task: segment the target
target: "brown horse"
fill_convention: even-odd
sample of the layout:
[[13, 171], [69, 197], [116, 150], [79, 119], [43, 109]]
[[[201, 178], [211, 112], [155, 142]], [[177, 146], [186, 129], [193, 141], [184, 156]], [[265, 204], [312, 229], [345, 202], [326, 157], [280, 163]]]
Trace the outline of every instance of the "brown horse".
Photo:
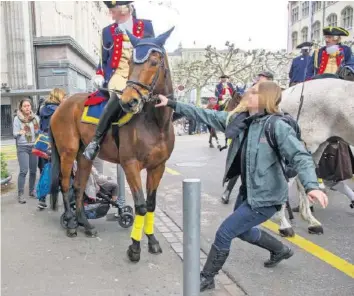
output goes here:
[[[236, 108], [236, 107], [239, 103], [241, 101], [242, 97], [240, 94], [235, 91], [234, 91], [231, 98], [226, 101], [221, 107], [218, 111], [225, 111], [229, 112]], [[207, 126], [210, 134], [209, 139], [209, 146], [210, 148], [214, 148], [214, 146], [212, 140], [214, 137], [216, 140], [218, 149], [222, 149], [221, 145], [219, 143], [218, 137], [216, 132], [214, 128]], [[210, 100], [206, 107], [208, 109], [209, 109], [213, 110], [216, 104], [217, 103]], [[227, 146], [227, 142], [225, 142], [225, 149]]]
[[[148, 238], [149, 252], [156, 254], [163, 252], [154, 234], [154, 214], [156, 203], [156, 195], [159, 184], [165, 170], [165, 164], [173, 151], [175, 138], [172, 121], [172, 109], [167, 107], [163, 108], [155, 108], [155, 99], [159, 93], [168, 96], [174, 93], [166, 54], [163, 47], [166, 40], [174, 28], [156, 38], [139, 39], [128, 33], [131, 42], [133, 46], [133, 57], [130, 62], [129, 79], [119, 101], [124, 111], [132, 112], [134, 115], [130, 122], [119, 129], [120, 144], [118, 149], [110, 130], [107, 134], [101, 146], [99, 157], [104, 160], [114, 163], [120, 163], [124, 171], [133, 196], [136, 214], [131, 234], [132, 242], [128, 249], [128, 256], [131, 261], [139, 261], [141, 252], [140, 243], [144, 231]], [[81, 117], [88, 94], [75, 94], [62, 103], [51, 118], [51, 133], [53, 141], [52, 166], [52, 186], [51, 205], [53, 210], [57, 210], [57, 203], [58, 189], [60, 184], [63, 196], [65, 211], [64, 217], [68, 225], [67, 236], [72, 237], [77, 235], [77, 228], [80, 224], [85, 227], [85, 233], [90, 236], [94, 236], [98, 233], [88, 221], [83, 209], [83, 195], [92, 165], [91, 161], [86, 160], [82, 154], [85, 145], [91, 141], [95, 131], [95, 126], [81, 122]], [[78, 162], [78, 167], [74, 182], [74, 189], [76, 196], [76, 216], [70, 209], [68, 194], [71, 171], [75, 158]], [[147, 169], [147, 197], [145, 201], [140, 173], [142, 169]]]

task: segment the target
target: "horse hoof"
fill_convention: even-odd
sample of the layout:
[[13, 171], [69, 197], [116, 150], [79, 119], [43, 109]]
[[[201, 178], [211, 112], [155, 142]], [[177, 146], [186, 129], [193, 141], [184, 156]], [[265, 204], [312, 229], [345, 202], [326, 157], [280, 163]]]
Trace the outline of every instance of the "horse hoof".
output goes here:
[[299, 206], [296, 206], [298, 207], [292, 208], [293, 213], [294, 212], [299, 212]]
[[217, 145], [217, 147], [220, 151], [221, 148], [221, 145]]
[[67, 229], [67, 236], [70, 237], [77, 237], [77, 230], [75, 229]]
[[85, 235], [88, 237], [96, 237], [98, 233], [98, 231], [94, 228], [90, 229], [85, 229]]
[[227, 197], [223, 196], [222, 196], [221, 200], [223, 204], [228, 204], [229, 203], [229, 199]]
[[162, 250], [158, 242], [154, 244], [148, 244], [148, 249], [149, 253], [154, 254], [161, 254], [162, 252]]
[[284, 229], [279, 229], [279, 232], [282, 237], [293, 237], [295, 236], [295, 232], [294, 232], [293, 228], [286, 228]]
[[349, 205], [351, 209], [354, 209], [354, 201], [351, 201], [353, 202]]
[[323, 227], [320, 225], [316, 226], [312, 226], [308, 227], [308, 232], [311, 234], [323, 234], [324, 232]]
[[136, 250], [133, 249], [132, 246], [129, 246], [128, 251], [127, 249], [127, 253], [128, 257], [131, 262], [139, 262], [140, 260], [140, 254], [141, 250], [140, 249]]

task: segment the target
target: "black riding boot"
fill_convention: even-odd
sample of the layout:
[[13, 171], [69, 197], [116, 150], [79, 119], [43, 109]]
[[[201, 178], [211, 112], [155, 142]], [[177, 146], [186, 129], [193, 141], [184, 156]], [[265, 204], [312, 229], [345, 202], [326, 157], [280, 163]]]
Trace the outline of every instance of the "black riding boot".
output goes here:
[[111, 94], [109, 100], [104, 109], [102, 114], [101, 114], [95, 135], [91, 141], [87, 146], [83, 154], [86, 159], [93, 161], [98, 153], [103, 139], [106, 133], [109, 129], [114, 118], [121, 110], [121, 106], [120, 105], [118, 96], [115, 94]]
[[262, 230], [260, 230], [261, 232], [261, 236], [258, 242], [254, 243], [254, 245], [256, 245], [260, 247], [269, 251], [270, 251], [270, 259], [264, 262], [264, 266], [267, 267], [273, 267], [277, 265], [282, 260], [290, 258], [294, 254], [292, 250], [274, 237]]
[[203, 290], [211, 289], [215, 288], [215, 282], [214, 278], [216, 274], [217, 274], [224, 264], [229, 254], [229, 250], [220, 250], [213, 244], [212, 244], [207, 260], [200, 274], [200, 292], [205, 291]]

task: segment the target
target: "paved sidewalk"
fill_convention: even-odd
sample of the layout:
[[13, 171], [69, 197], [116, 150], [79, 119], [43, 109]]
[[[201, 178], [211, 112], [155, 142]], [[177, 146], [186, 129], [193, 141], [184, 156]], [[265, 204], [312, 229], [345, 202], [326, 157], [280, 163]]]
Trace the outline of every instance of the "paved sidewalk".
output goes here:
[[[127, 248], [130, 243], [130, 229], [122, 229], [117, 222], [108, 222], [105, 218], [92, 221], [99, 233], [99, 238], [86, 238], [81, 227], [78, 232], [78, 237], [69, 239], [59, 224], [59, 218], [62, 211], [61, 207], [58, 213], [49, 210], [39, 211], [36, 207], [38, 200], [31, 198], [23, 205], [16, 203], [16, 189], [1, 196], [2, 232], [2, 296], [22, 296], [26, 295], [47, 296], [70, 296], [74, 295], [81, 296], [154, 295], [183, 295], [183, 281], [182, 244], [183, 232], [166, 214], [158, 208], [156, 212], [156, 235], [164, 252], [158, 256], [147, 252], [147, 240], [143, 237], [141, 260], [136, 264], [129, 262], [126, 255]], [[235, 285], [222, 273], [218, 278], [216, 290], [200, 294], [220, 296], [242, 295]], [[16, 181], [17, 161], [9, 161], [9, 168]], [[127, 203], [132, 204], [129, 194], [127, 194]], [[202, 261], [206, 258], [205, 254], [201, 253]]]

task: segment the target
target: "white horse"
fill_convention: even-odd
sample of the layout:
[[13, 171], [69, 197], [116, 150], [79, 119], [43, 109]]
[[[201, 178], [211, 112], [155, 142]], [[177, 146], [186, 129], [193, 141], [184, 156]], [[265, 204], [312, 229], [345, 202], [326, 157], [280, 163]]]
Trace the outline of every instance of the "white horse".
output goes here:
[[[312, 153], [315, 163], [318, 164], [320, 158], [328, 143], [327, 139], [333, 136], [341, 137], [352, 146], [354, 146], [354, 82], [330, 78], [309, 81], [304, 84], [303, 95], [303, 104], [300, 111], [299, 123], [301, 130], [302, 138], [310, 152]], [[318, 234], [323, 233], [323, 228], [320, 222], [311, 214], [309, 201], [303, 187], [297, 177], [296, 177], [289, 182], [289, 188], [296, 182], [299, 201], [299, 210], [303, 219], [309, 223], [308, 229], [309, 233]], [[299, 84], [283, 91], [281, 106], [282, 110], [289, 113], [296, 119], [300, 106], [300, 99], [303, 85]], [[285, 216], [285, 205], [276, 217], [281, 223], [279, 231], [282, 236], [294, 236], [294, 231], [291, 225], [287, 220]], [[354, 203], [354, 192], [343, 182], [333, 183], [331, 188], [344, 194]]]

